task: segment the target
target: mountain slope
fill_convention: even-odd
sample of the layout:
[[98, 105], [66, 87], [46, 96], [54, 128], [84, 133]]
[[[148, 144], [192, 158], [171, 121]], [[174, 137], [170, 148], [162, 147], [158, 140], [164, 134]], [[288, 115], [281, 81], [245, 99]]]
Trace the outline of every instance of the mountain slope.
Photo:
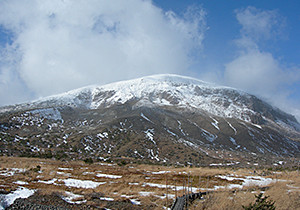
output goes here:
[[[271, 162], [284, 157], [298, 157], [300, 144], [296, 140], [300, 139], [299, 124], [293, 116], [283, 112], [252, 95], [232, 88], [218, 86], [191, 78], [174, 75], [156, 75], [142, 78], [100, 86], [92, 86], [79, 89], [62, 94], [41, 99], [33, 102], [1, 108], [1, 138], [2, 154], [16, 154], [21, 148], [25, 148], [28, 154], [67, 156], [76, 158], [95, 157], [119, 157], [123, 156], [136, 159], [165, 162], [197, 164], [212, 163], [218, 161], [240, 162], [240, 160], [255, 161], [259, 159]], [[10, 145], [11, 140], [18, 144]]]

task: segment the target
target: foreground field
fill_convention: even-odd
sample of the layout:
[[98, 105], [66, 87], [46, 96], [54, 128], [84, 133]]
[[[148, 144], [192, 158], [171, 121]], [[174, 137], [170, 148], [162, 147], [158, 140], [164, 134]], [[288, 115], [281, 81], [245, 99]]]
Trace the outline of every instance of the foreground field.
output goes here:
[[65, 208], [82, 209], [104, 208], [111, 209], [162, 209], [171, 206], [176, 197], [188, 192], [208, 191], [208, 195], [189, 204], [189, 209], [242, 209], [242, 205], [247, 205], [254, 201], [254, 195], [262, 192], [273, 200], [277, 209], [300, 209], [300, 182], [299, 171], [276, 171], [257, 169], [211, 168], [178, 168], [154, 165], [136, 165], [132, 164], [122, 165], [100, 162], [89, 164], [77, 161], [65, 162], [46, 159], [42, 159], [7, 157], [0, 157], [0, 209], [13, 204], [17, 198], [23, 197], [31, 204], [60, 206]]

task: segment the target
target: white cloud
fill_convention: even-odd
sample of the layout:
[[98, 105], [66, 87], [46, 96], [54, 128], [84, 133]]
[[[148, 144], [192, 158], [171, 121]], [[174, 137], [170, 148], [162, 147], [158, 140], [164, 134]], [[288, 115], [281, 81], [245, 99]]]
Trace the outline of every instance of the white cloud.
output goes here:
[[[201, 8], [187, 10], [185, 17], [180, 17], [173, 12], [165, 12], [153, 5], [151, 1], [135, 0], [125, 1], [121, 0], [107, 1], [93, 0], [89, 1], [81, 0], [76, 1], [66, 0], [49, 0], [41, 1], [35, 0], [13, 1], [0, 1], [0, 24], [14, 35], [12, 44], [1, 50], [0, 87], [1, 104], [18, 102], [32, 97], [32, 93], [37, 97], [44, 96], [57, 93], [91, 84], [99, 84], [146, 75], [158, 73], [182, 73], [187, 70], [192, 61], [189, 53], [196, 48], [201, 49], [206, 28], [205, 11]], [[10, 93], [19, 91], [9, 88], [13, 86], [21, 91], [24, 98], [17, 96], [8, 100]], [[19, 55], [12, 63], [6, 61], [13, 58]]]
[[242, 26], [241, 33], [246, 36], [251, 37], [256, 40], [267, 39], [273, 39], [276, 37], [281, 35], [281, 31], [283, 28], [285, 24], [284, 18], [280, 16], [276, 10], [261, 10], [250, 6], [245, 9], [240, 9], [235, 11], [236, 13], [236, 17], [238, 21]]
[[238, 48], [237, 55], [235, 59], [225, 65], [224, 78], [225, 81], [228, 85], [239, 88], [256, 95], [263, 97], [274, 105], [288, 112], [292, 112], [297, 114], [292, 107], [291, 103], [288, 98], [291, 93], [289, 91], [289, 86], [300, 82], [300, 73], [299, 69], [291, 69], [284, 66], [269, 52], [264, 51], [260, 49], [264, 43], [281, 35], [283, 23], [283, 18], [275, 11], [267, 11], [259, 10], [253, 7], [249, 7], [242, 10], [236, 10], [236, 17], [242, 27], [241, 32], [240, 30], [241, 37], [235, 41], [236, 45]]
[[250, 92], [265, 96], [267, 96], [278, 91], [278, 89], [282, 83], [286, 82], [285, 74], [280, 68], [277, 62], [270, 53], [266, 53], [257, 51], [254, 51], [241, 55], [231, 62], [226, 65], [225, 80], [235, 87], [241, 88]]

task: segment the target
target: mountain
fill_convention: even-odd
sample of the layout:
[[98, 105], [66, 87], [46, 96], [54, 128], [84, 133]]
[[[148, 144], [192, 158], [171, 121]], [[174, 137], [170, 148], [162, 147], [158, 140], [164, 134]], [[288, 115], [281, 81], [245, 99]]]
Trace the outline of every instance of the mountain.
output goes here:
[[231, 164], [275, 164], [279, 161], [293, 162], [300, 154], [300, 126], [295, 117], [273, 107], [259, 98], [236, 89], [215, 85], [191, 78], [175, 75], [155, 75], [132, 80], [119, 82], [101, 86], [90, 86], [37, 100], [32, 102], [9, 106], [0, 108], [0, 153], [7, 155], [15, 155], [81, 159], [91, 158], [96, 159], [139, 161], [144, 161], [178, 164], [205, 165], [218, 163]]

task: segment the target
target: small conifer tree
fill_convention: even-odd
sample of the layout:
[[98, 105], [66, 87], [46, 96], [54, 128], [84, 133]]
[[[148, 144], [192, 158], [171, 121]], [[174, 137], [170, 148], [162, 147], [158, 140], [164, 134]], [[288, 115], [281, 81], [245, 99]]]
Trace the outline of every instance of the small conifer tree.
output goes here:
[[267, 201], [267, 198], [268, 200], [269, 196], [264, 196], [263, 198], [263, 193], [259, 193], [261, 194], [255, 195], [256, 200], [253, 204], [251, 203], [247, 206], [241, 206], [246, 210], [275, 210], [275, 206], [273, 205], [276, 203], [272, 200]]

